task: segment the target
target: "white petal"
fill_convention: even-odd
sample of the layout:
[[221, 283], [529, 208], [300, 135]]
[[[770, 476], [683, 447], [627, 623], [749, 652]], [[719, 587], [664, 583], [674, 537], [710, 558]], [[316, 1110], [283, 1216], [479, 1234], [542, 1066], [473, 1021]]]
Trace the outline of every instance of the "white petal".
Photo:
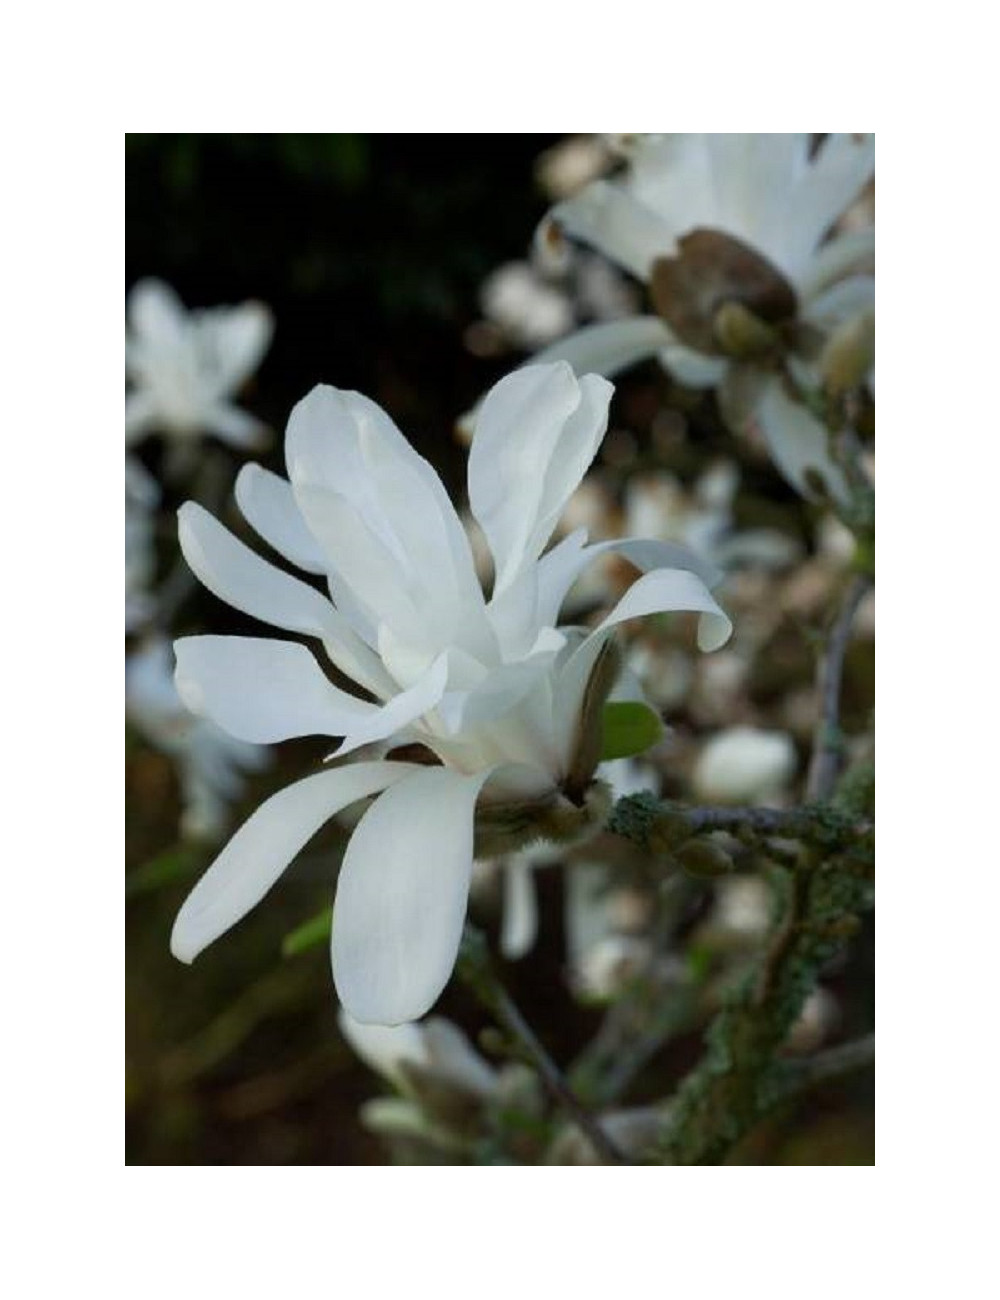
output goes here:
[[469, 462], [469, 495], [472, 512], [487, 538], [496, 566], [495, 594], [510, 584], [522, 568], [539, 557], [557, 522], [559, 516], [592, 461], [605, 430], [613, 387], [598, 375], [588, 375], [577, 381], [567, 362], [543, 366], [529, 365], [501, 380], [485, 398], [478, 417]]
[[523, 957], [534, 945], [538, 931], [538, 910], [537, 895], [531, 858], [528, 854], [518, 853], [510, 856], [504, 864], [502, 875], [503, 896], [500, 950], [507, 959], [514, 960]]
[[243, 825], [191, 892], [177, 916], [171, 938], [171, 952], [182, 961], [191, 962], [201, 951], [249, 912], [267, 893], [301, 849], [329, 818], [344, 808], [415, 772], [412, 764], [371, 762], [330, 770], [294, 783], [270, 798]]
[[673, 244], [671, 229], [657, 214], [622, 187], [605, 181], [595, 181], [577, 195], [555, 206], [548, 215], [547, 221], [553, 222], [570, 236], [594, 247], [641, 280], [647, 280], [655, 258], [669, 253]]
[[428, 1069], [431, 1063], [424, 1039], [424, 1026], [413, 1023], [390, 1026], [362, 1024], [349, 1015], [342, 1007], [338, 1014], [338, 1022], [342, 1033], [355, 1052], [369, 1067], [405, 1093], [409, 1091], [409, 1086], [400, 1065], [409, 1064]]
[[643, 360], [656, 355], [663, 349], [676, 342], [672, 333], [662, 320], [654, 316], [639, 316], [587, 326], [562, 339], [535, 355], [532, 365], [545, 364], [563, 360], [570, 364], [577, 375], [596, 373], [609, 378]]
[[271, 341], [274, 325], [272, 314], [264, 304], [251, 301], [236, 307], [215, 309], [202, 313], [200, 322], [211, 334], [211, 358], [219, 393], [235, 393], [258, 366]]
[[331, 757], [340, 758], [365, 744], [391, 737], [433, 709], [441, 699], [446, 687], [448, 674], [448, 654], [444, 651], [411, 686], [395, 695], [382, 706], [374, 710], [356, 724]]
[[835, 221], [859, 194], [874, 172], [874, 137], [870, 136], [857, 140], [847, 134], [832, 134], [823, 142], [815, 159], [788, 197], [787, 214], [789, 238], [794, 246], [796, 260], [805, 265], [810, 254]]
[[310, 531], [297, 505], [290, 485], [286, 480], [256, 464], [248, 464], [242, 467], [236, 480], [235, 495], [242, 514], [260, 536], [280, 554], [307, 572], [325, 574], [328, 568], [322, 550]]
[[272, 743], [306, 735], [349, 736], [357, 726], [371, 723], [372, 716], [380, 711], [378, 706], [355, 698], [330, 683], [313, 656], [304, 646], [289, 642], [238, 636], [193, 636], [175, 641], [177, 690], [190, 711], [208, 717], [230, 735], [252, 743]]
[[732, 622], [712, 597], [706, 585], [696, 573], [677, 568], [648, 571], [632, 585], [608, 616], [597, 627], [595, 635], [631, 618], [647, 616], [655, 613], [689, 611], [698, 612], [705, 616], [699, 620], [698, 643], [701, 650], [710, 651], [718, 648], [727, 641], [732, 631]]
[[222, 440], [239, 449], [258, 449], [267, 443], [267, 428], [263, 423], [239, 408], [223, 401], [217, 401], [206, 407], [202, 414], [201, 422], [206, 432], [214, 434]]
[[129, 294], [126, 307], [128, 321], [138, 337], [162, 350], [174, 348], [183, 336], [188, 324], [188, 315], [176, 293], [165, 283], [156, 279], [148, 278], [137, 282]]
[[875, 307], [875, 279], [871, 276], [857, 275], [841, 280], [823, 291], [808, 303], [802, 314], [803, 319], [828, 330]]
[[689, 548], [679, 544], [641, 538], [620, 538], [584, 546], [585, 532], [578, 530], [543, 557], [538, 566], [539, 590], [537, 616], [540, 624], [556, 624], [562, 604], [573, 583], [594, 560], [607, 553], [618, 553], [644, 572], [656, 569], [687, 570], [698, 576], [707, 587], [715, 587], [722, 577], [721, 571]]
[[430, 1017], [423, 1025], [425, 1043], [433, 1072], [451, 1084], [475, 1096], [486, 1098], [494, 1095], [498, 1082], [498, 1074], [473, 1047], [465, 1034], [459, 1027], [443, 1017]]
[[393, 1025], [419, 1018], [433, 1005], [452, 973], [461, 937], [471, 873], [475, 801], [488, 773], [467, 777], [443, 768], [421, 770], [387, 792], [364, 814], [348, 846], [339, 878], [333, 918], [332, 953], [335, 984], [345, 1009], [360, 1022]]
[[151, 394], [143, 390], [137, 390], [125, 394], [125, 440], [127, 445], [137, 441], [156, 426], [158, 413], [155, 400]]
[[679, 344], [673, 344], [663, 349], [660, 355], [661, 362], [679, 384], [689, 387], [699, 389], [714, 387], [720, 382], [726, 371], [728, 363], [723, 359], [706, 355]]
[[875, 248], [875, 230], [874, 226], [859, 230], [846, 232], [834, 237], [822, 246], [811, 260], [807, 269], [798, 286], [802, 298], [807, 301], [836, 281], [849, 271], [870, 269], [869, 264], [873, 264]]
[[321, 593], [270, 565], [241, 542], [198, 504], [187, 501], [178, 512], [180, 545], [186, 560], [197, 577], [214, 595], [243, 612], [284, 629], [321, 637], [333, 632], [332, 604]]
[[820, 476], [836, 500], [847, 500], [849, 491], [844, 474], [831, 458], [829, 432], [804, 405], [788, 396], [781, 381], [774, 378], [761, 387], [754, 409], [754, 416], [767, 442], [771, 455], [782, 474], [802, 495], [810, 498], [815, 495], [807, 480], [807, 471], [812, 470]]

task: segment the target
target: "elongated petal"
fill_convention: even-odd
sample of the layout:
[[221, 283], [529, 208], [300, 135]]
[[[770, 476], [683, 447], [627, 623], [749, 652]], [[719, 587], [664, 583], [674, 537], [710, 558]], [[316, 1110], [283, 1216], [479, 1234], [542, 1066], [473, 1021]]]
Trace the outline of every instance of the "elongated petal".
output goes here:
[[496, 566], [495, 594], [511, 584], [523, 567], [538, 559], [562, 511], [592, 461], [605, 430], [613, 387], [598, 375], [586, 375], [579, 382], [566, 362], [542, 366], [527, 366], [500, 381], [486, 397], [481, 408], [469, 460], [469, 492], [471, 508], [488, 541]]
[[432, 1006], [450, 977], [457, 954], [466, 908], [471, 873], [475, 802], [488, 772], [466, 777], [443, 768], [423, 769], [386, 792], [363, 816], [349, 844], [339, 878], [333, 918], [332, 955], [335, 985], [347, 1013], [363, 1023], [393, 1025], [419, 1018]]
[[590, 373], [599, 374], [609, 378], [639, 362], [653, 356], [676, 342], [674, 335], [660, 318], [653, 316], [640, 316], [586, 326], [551, 345], [535, 355], [531, 364], [538, 365], [566, 361], [578, 376]]
[[231, 735], [251, 743], [275, 743], [294, 737], [313, 735], [345, 736], [380, 712], [379, 707], [351, 696], [330, 683], [311, 653], [301, 644], [239, 636], [194, 636], [175, 641], [177, 661], [176, 682], [181, 699], [192, 712], [206, 716]]
[[332, 757], [340, 758], [368, 743], [389, 738], [402, 730], [433, 709], [441, 699], [447, 685], [448, 669], [447, 652], [443, 652], [411, 686], [395, 695], [382, 706], [374, 710], [354, 725]]
[[875, 230], [873, 226], [861, 230], [845, 232], [831, 239], [823, 245], [811, 260], [799, 286], [800, 295], [806, 303], [813, 297], [851, 271], [869, 269], [873, 266], [875, 249]]
[[537, 894], [531, 856], [525, 853], [511, 854], [504, 865], [502, 873], [503, 903], [500, 948], [504, 956], [510, 960], [522, 958], [534, 945], [538, 931], [538, 907]]
[[309, 529], [297, 505], [290, 485], [286, 480], [256, 464], [247, 464], [241, 469], [236, 479], [235, 494], [241, 512], [258, 534], [282, 556], [307, 572], [325, 574], [328, 566], [321, 548]]
[[858, 275], [846, 278], [832, 285], [816, 296], [807, 306], [802, 314], [804, 319], [828, 330], [875, 307], [875, 280], [873, 276]]
[[287, 630], [322, 637], [332, 630], [332, 605], [321, 593], [267, 563], [234, 536], [197, 503], [187, 501], [178, 512], [180, 544], [186, 560], [197, 577], [214, 595], [243, 612]]
[[371, 762], [335, 769], [305, 778], [282, 790], [265, 802], [242, 826], [195, 887], [180, 910], [171, 935], [171, 952], [182, 961], [191, 962], [202, 950], [246, 915], [267, 893], [300, 850], [330, 817], [350, 804], [379, 791], [415, 772], [414, 764]]
[[713, 387], [719, 383], [726, 372], [728, 363], [723, 359], [706, 355], [679, 344], [665, 347], [660, 354], [660, 360], [678, 383], [691, 388], [700, 389]]
[[771, 455], [782, 474], [802, 495], [810, 498], [817, 495], [809, 481], [809, 472], [816, 474], [826, 485], [832, 496], [845, 501], [850, 493], [843, 473], [831, 458], [829, 432], [802, 403], [790, 398], [780, 380], [772, 379], [760, 388], [754, 410], [754, 417], [767, 442]]
[[595, 181], [575, 196], [555, 206], [546, 221], [553, 222], [570, 236], [597, 249], [642, 281], [647, 280], [653, 259], [668, 253], [674, 243], [670, 226], [654, 211], [621, 186], [603, 181]]
[[424, 1026], [413, 1023], [391, 1026], [362, 1024], [349, 1015], [342, 1007], [338, 1014], [338, 1023], [343, 1035], [362, 1061], [404, 1093], [409, 1092], [409, 1085], [401, 1065], [410, 1064], [427, 1069], [431, 1063], [424, 1039]]
[[266, 427], [263, 423], [236, 406], [220, 400], [206, 407], [201, 422], [206, 432], [212, 433], [229, 444], [241, 450], [257, 449], [266, 444], [268, 436]]

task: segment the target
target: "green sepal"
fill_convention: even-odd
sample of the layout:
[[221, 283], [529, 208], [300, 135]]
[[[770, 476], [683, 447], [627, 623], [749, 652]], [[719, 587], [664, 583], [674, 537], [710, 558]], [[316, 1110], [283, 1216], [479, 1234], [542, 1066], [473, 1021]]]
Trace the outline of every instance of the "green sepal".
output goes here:
[[602, 716], [602, 736], [600, 756], [602, 761], [633, 756], [648, 749], [662, 738], [664, 728], [659, 716], [647, 705], [638, 701], [614, 701], [605, 703]]

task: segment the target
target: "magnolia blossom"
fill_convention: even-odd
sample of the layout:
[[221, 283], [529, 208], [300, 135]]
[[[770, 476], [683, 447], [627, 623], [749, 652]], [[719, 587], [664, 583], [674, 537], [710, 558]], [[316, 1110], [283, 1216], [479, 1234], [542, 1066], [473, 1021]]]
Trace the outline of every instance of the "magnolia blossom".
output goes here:
[[[244, 612], [313, 640], [330, 664], [367, 694], [365, 699], [334, 684], [310, 648], [285, 640], [198, 635], [177, 641], [177, 685], [185, 702], [241, 740], [263, 744], [311, 734], [342, 737], [333, 765], [273, 795], [242, 827], [189, 896], [176, 921], [171, 948], [189, 961], [258, 903], [318, 828], [341, 809], [378, 794], [353, 831], [340, 869], [332, 927], [333, 976], [344, 1007], [360, 1022], [394, 1024], [418, 1018], [433, 1004], [451, 974], [461, 935], [472, 869], [474, 833], [488, 855], [539, 837], [572, 834], [602, 816], [608, 802], [593, 777], [599, 756], [599, 711], [612, 683], [613, 628], [624, 620], [667, 610], [697, 611], [702, 648], [722, 645], [732, 628], [708, 590], [717, 575], [684, 547], [633, 539], [589, 545], [578, 530], [543, 555], [560, 513], [591, 462], [606, 428], [612, 385], [559, 364], [524, 368], [501, 381], [483, 402], [469, 461], [470, 507], [489, 544], [496, 574], [488, 601], [477, 579], [466, 534], [439, 478], [378, 406], [359, 394], [319, 385], [293, 409], [284, 446], [290, 482], [251, 464], [238, 477], [235, 496], [248, 523], [285, 559], [324, 580], [324, 591], [267, 563], [193, 502], [180, 509], [180, 542], [190, 566], [212, 592]], [[560, 606], [575, 577], [597, 556], [614, 547], [645, 571], [598, 626], [590, 631], [557, 627]], [[339, 762], [365, 745], [408, 746], [386, 758]]]
[[169, 643], [163, 637], [151, 636], [126, 660], [126, 718], [157, 749], [171, 756], [176, 764], [184, 808], [181, 821], [182, 834], [193, 838], [218, 839], [229, 823], [230, 807], [243, 793], [246, 773], [262, 769], [270, 761], [267, 749], [231, 737], [208, 720], [191, 715], [180, 699], [173, 679], [174, 659]]
[[[826, 237], [834, 224], [867, 183], [874, 170], [874, 141], [830, 134], [812, 155], [809, 134], [683, 134], [622, 137], [628, 167], [618, 180], [598, 180], [554, 207], [540, 230], [541, 242], [558, 242], [563, 233], [594, 247], [649, 286], [658, 314], [587, 327], [540, 354], [538, 360], [565, 358], [578, 370], [612, 374], [654, 355], [683, 383], [696, 387], [720, 387], [724, 406], [735, 423], [749, 423], [762, 433], [779, 468], [800, 491], [811, 491], [810, 470], [836, 495], [844, 491], [844, 479], [829, 457], [827, 431], [794, 394], [790, 378], [807, 386], [817, 383], [807, 360], [813, 335], [821, 339], [874, 309], [874, 229], [867, 227]], [[768, 365], [735, 364], [772, 353], [779, 335], [790, 373], [783, 375]]]
[[263, 304], [249, 301], [239, 306], [187, 311], [172, 289], [160, 280], [144, 279], [133, 287], [127, 301], [126, 374], [132, 385], [125, 402], [126, 443], [133, 443], [150, 432], [161, 432], [180, 440], [190, 440], [209, 433], [241, 449], [258, 445], [265, 426], [230, 400], [254, 371], [268, 348], [274, 328], [271, 313]]

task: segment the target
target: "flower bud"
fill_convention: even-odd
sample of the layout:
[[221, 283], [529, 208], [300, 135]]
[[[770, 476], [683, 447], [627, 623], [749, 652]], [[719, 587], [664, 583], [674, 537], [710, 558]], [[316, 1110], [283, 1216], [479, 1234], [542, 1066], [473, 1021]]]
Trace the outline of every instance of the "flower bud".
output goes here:
[[731, 873], [734, 869], [732, 857], [717, 841], [710, 839], [692, 839], [677, 851], [676, 859], [686, 872], [694, 876], [710, 878]]

